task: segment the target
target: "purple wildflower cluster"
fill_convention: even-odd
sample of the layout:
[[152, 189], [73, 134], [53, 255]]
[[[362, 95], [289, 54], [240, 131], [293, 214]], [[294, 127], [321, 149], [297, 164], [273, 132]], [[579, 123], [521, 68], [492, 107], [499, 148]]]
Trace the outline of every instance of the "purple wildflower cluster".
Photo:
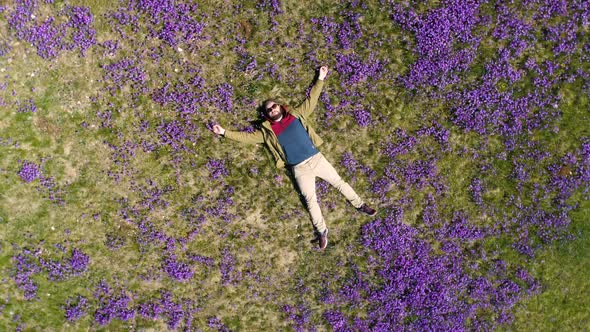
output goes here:
[[90, 260], [88, 256], [78, 249], [74, 248], [71, 252], [69, 256], [61, 259], [53, 259], [40, 257], [39, 260], [40, 265], [48, 275], [48, 278], [53, 281], [59, 281], [68, 279], [74, 276], [80, 275], [88, 269], [88, 265]]
[[375, 58], [374, 54], [370, 54], [366, 60], [361, 59], [357, 54], [336, 54], [336, 65], [334, 69], [342, 76], [343, 83], [347, 85], [353, 86], [358, 83], [363, 82], [369, 79], [378, 79], [382, 70], [383, 70], [385, 63]]
[[429, 136], [433, 138], [437, 143], [441, 145], [441, 148], [445, 151], [449, 149], [448, 141], [449, 141], [450, 130], [440, 124], [436, 120], [429, 126], [424, 126], [419, 130], [417, 131], [417, 135], [421, 137], [424, 136]]
[[210, 316], [207, 322], [209, 328], [215, 329], [219, 332], [228, 332], [232, 331], [221, 321], [221, 319], [215, 316], [212, 316], [211, 318]]
[[278, 17], [282, 17], [283, 11], [281, 4], [279, 0], [262, 0], [258, 2], [256, 7], [260, 10], [267, 12], [269, 15], [269, 22], [271, 26], [270, 31], [274, 31], [279, 24], [276, 19]]
[[4, 42], [0, 42], [0, 57], [4, 57], [5, 55], [9, 54], [12, 49], [12, 48], [8, 43]]
[[326, 45], [329, 47], [336, 47], [344, 50], [348, 50], [354, 48], [356, 42], [362, 38], [363, 34], [363, 29], [360, 22], [362, 15], [362, 13], [354, 9], [366, 9], [365, 6], [357, 1], [345, 1], [344, 4], [343, 9], [338, 16], [343, 22], [337, 22], [334, 18], [326, 16], [311, 19], [311, 23], [315, 25], [322, 33], [325, 39]]
[[[357, 271], [355, 278], [347, 280], [351, 287], [344, 286], [336, 297], [337, 301], [343, 301], [352, 305], [369, 305], [366, 318], [356, 318], [352, 320], [341, 312], [334, 310], [325, 312], [324, 317], [334, 329], [339, 331], [358, 330], [362, 331], [377, 330], [389, 331], [404, 328], [419, 330], [439, 329], [444, 330], [464, 330], [466, 322], [471, 321], [470, 326], [475, 329], [489, 328], [486, 318], [481, 318], [477, 315], [481, 310], [493, 307], [503, 313], [513, 305], [522, 289], [530, 289], [537, 287], [526, 271], [520, 270], [516, 274], [527, 281], [515, 283], [506, 269], [490, 270], [487, 276], [470, 276], [463, 267], [466, 262], [465, 257], [453, 252], [434, 254], [432, 246], [419, 237], [419, 231], [402, 223], [403, 213], [401, 209], [393, 208], [385, 218], [376, 220], [363, 226], [362, 234], [363, 244], [371, 248], [374, 253], [369, 258], [378, 268], [377, 274], [382, 280], [378, 283], [369, 282], [370, 276]], [[447, 234], [442, 238], [447, 239], [453, 234]]]
[[105, 325], [115, 318], [125, 321], [135, 318], [136, 310], [129, 306], [132, 300], [131, 296], [123, 290], [113, 290], [106, 282], [101, 281], [94, 293], [94, 299], [98, 302], [98, 306], [94, 314], [94, 320], [101, 325]]
[[[451, 107], [451, 119], [428, 111], [424, 118], [432, 123], [412, 133], [400, 129], [382, 141], [381, 156], [386, 165], [368, 180], [381, 202], [391, 206], [388, 216], [365, 225], [362, 232], [363, 244], [373, 253], [369, 259], [373, 272], [349, 277], [325, 298], [325, 303], [342, 309], [325, 311], [323, 317], [337, 331], [463, 329], [487, 330], [512, 321], [511, 311], [516, 302], [539, 291], [539, 283], [522, 267], [512, 265], [497, 258], [498, 253], [485, 251], [480, 245], [486, 239], [501, 237], [508, 239], [514, 250], [525, 257], [533, 257], [538, 250], [554, 241], [568, 237], [569, 212], [576, 207], [567, 200], [581, 190], [588, 192], [587, 139], [583, 139], [580, 150], [560, 156], [545, 150], [532, 133], [539, 130], [552, 130], [554, 121], [560, 117], [559, 104], [560, 98], [554, 91], [559, 84], [585, 78], [572, 64], [580, 60], [578, 32], [583, 11], [577, 3], [568, 5], [574, 24], [548, 22], [549, 48], [555, 55], [554, 59], [540, 61], [532, 57], [525, 57], [526, 51], [538, 46], [535, 27], [530, 25], [519, 9], [511, 5], [497, 4], [497, 17], [480, 13], [489, 9], [485, 3], [465, 1], [443, 1], [439, 8], [419, 14], [407, 6], [390, 3], [394, 24], [414, 35], [417, 60], [399, 80], [403, 87]], [[448, 211], [449, 181], [439, 167], [440, 160], [451, 156], [460, 156], [481, 169], [480, 174], [470, 176], [463, 189], [471, 198], [481, 219], [460, 210]], [[499, 48], [496, 55], [484, 64], [485, 71], [475, 80], [466, 74], [477, 58], [486, 29], [509, 46]], [[505, 177], [512, 179], [517, 195], [511, 195], [500, 207], [492, 205], [486, 194], [498, 186], [493, 182], [503, 171], [495, 167], [499, 162], [511, 165]], [[450, 128], [477, 133], [481, 144], [470, 150], [450, 142]], [[352, 175], [365, 173], [361, 164], [350, 155], [344, 155], [341, 162]], [[560, 15], [563, 9], [549, 10], [552, 14], [540, 14], [549, 2], [533, 3], [531, 13], [540, 19]], [[410, 226], [404, 225], [404, 211], [421, 210], [421, 224]], [[368, 306], [366, 318], [350, 317], [346, 313], [349, 309]], [[426, 193], [425, 201], [416, 200], [415, 189]], [[488, 145], [495, 140], [500, 140], [500, 151]], [[322, 97], [327, 109], [331, 113], [330, 98]], [[424, 237], [431, 237], [432, 242], [423, 241]], [[524, 82], [532, 83], [526, 90]]]
[[28, 249], [23, 249], [22, 252], [16, 255], [12, 258], [15, 271], [13, 273], [12, 277], [18, 288], [24, 292], [24, 296], [27, 301], [36, 298], [38, 286], [30, 279], [33, 275], [41, 272], [41, 268], [37, 262], [37, 258], [40, 252], [34, 252]]
[[31, 182], [37, 179], [41, 176], [41, 172], [39, 166], [36, 164], [32, 162], [28, 161], [24, 161], [18, 174], [22, 181], [27, 182]]
[[42, 20], [41, 9], [37, 0], [17, 0], [11, 8], [6, 13], [8, 23], [10, 28], [18, 39], [26, 41], [35, 47], [39, 56], [45, 59], [51, 59], [56, 57], [64, 51], [78, 50], [81, 56], [85, 56], [87, 50], [96, 44], [96, 32], [93, 27], [93, 16], [89, 9], [84, 7], [67, 6], [59, 12], [56, 17], [48, 17]]
[[84, 316], [88, 313], [89, 306], [87, 298], [80, 295], [75, 296], [77, 297], [69, 297], [66, 302], [62, 307], [65, 313], [65, 317], [67, 321], [72, 322], [72, 323], [78, 320]]
[[[36, 298], [38, 286], [33, 282], [32, 277], [37, 274], [47, 274], [48, 279], [52, 281], [60, 281], [65, 280], [82, 275], [88, 269], [89, 257], [80, 250], [74, 247], [66, 256], [62, 253], [60, 258], [56, 259], [48, 254], [43, 254], [43, 250], [37, 249], [22, 248], [21, 252], [12, 257], [14, 270], [12, 276], [18, 288], [22, 290], [26, 299], [29, 300]], [[56, 248], [62, 248], [59, 251], [67, 250], [58, 244]]]
[[222, 251], [222, 255], [220, 264], [221, 280], [223, 285], [236, 285], [240, 283], [242, 279], [242, 275], [241, 271], [237, 270], [235, 264], [236, 262], [235, 255], [230, 252], [229, 248], [224, 248]]
[[[169, 61], [171, 52], [182, 57], [197, 53], [200, 40], [209, 39], [203, 33], [208, 18], [200, 13], [197, 4], [181, 3], [166, 1], [127, 1], [105, 15], [117, 37], [101, 43], [104, 92], [111, 96], [128, 95], [131, 102], [129, 107], [117, 107], [106, 101], [107, 108], [98, 106], [104, 96], [100, 96], [94, 101], [100, 109], [96, 114], [101, 126], [120, 133], [121, 129], [113, 118], [125, 112], [138, 115], [134, 107], [142, 98], [147, 97], [159, 105], [168, 116], [159, 117], [158, 122], [148, 122], [145, 116], [139, 116], [139, 125], [135, 137], [125, 138], [120, 135], [106, 143], [112, 150], [113, 167], [106, 173], [118, 182], [128, 181], [137, 199], [131, 206], [128, 200], [122, 200], [119, 214], [128, 224], [137, 226], [139, 233], [134, 239], [142, 250], [155, 249], [162, 255], [161, 266], [155, 269], [156, 279], [168, 275], [173, 282], [184, 282], [196, 278], [198, 271], [193, 265], [200, 262], [209, 268], [213, 265], [212, 258], [184, 253], [187, 243], [197, 235], [206, 221], [219, 218], [228, 223], [235, 217], [226, 211], [232, 203], [231, 195], [217, 198], [206, 197], [208, 202], [183, 214], [188, 221], [189, 229], [186, 234], [172, 237], [167, 225], [148, 215], [153, 212], [165, 209], [173, 203], [168, 198], [168, 193], [183, 185], [184, 171], [180, 165], [189, 156], [194, 157], [193, 148], [197, 145], [202, 131], [193, 121], [195, 117], [203, 115], [209, 107], [233, 113], [235, 88], [229, 83], [207, 82], [203, 79], [201, 66], [187, 60]], [[176, 185], [157, 185], [151, 181], [147, 185], [139, 185], [132, 162], [141, 152], [161, 154], [169, 151], [160, 147], [169, 147], [172, 154], [171, 162], [176, 174]], [[228, 175], [224, 160], [210, 159], [207, 164], [212, 178], [221, 180]], [[121, 245], [120, 238], [112, 237], [104, 244], [114, 249]], [[169, 326], [178, 326], [180, 321], [170, 311]], [[123, 54], [122, 49], [134, 49], [133, 54]], [[152, 315], [157, 319], [166, 316], [158, 314]], [[251, 66], [252, 60], [244, 66]]]
[[358, 109], [353, 112], [353, 116], [357, 123], [360, 127], [367, 127], [371, 125], [372, 121], [372, 117], [370, 112], [365, 109]]
[[[169, 329], [178, 329], [184, 322], [184, 328], [191, 328], [193, 320], [193, 314], [200, 311], [195, 302], [195, 301], [187, 299], [175, 300], [170, 292], [164, 290], [160, 291], [159, 298], [139, 298], [132, 293], [120, 287], [112, 287], [103, 280], [96, 285], [92, 300], [80, 295], [68, 298], [62, 308], [68, 321], [74, 322], [86, 315], [94, 307], [94, 321], [100, 325], [107, 325], [114, 319], [119, 319], [123, 321], [128, 321], [133, 319], [138, 316], [144, 319], [151, 320], [162, 318], [166, 320]], [[92, 301], [97, 303], [93, 305]]]
[[146, 91], [146, 84], [147, 78], [143, 64], [141, 59], [124, 58], [122, 59], [103, 66], [104, 73], [103, 80], [108, 83], [108, 89], [111, 95], [115, 95], [117, 91], [120, 91], [124, 86], [128, 85], [137, 90], [142, 91]]
[[394, 22], [415, 35], [415, 51], [418, 59], [412, 66], [408, 74], [402, 78], [403, 85], [411, 90], [421, 87], [432, 87], [443, 88], [450, 84], [458, 82], [459, 78], [458, 73], [467, 70], [475, 57], [475, 52], [481, 39], [473, 35], [473, 31], [481, 19], [478, 15], [480, 5], [479, 1], [463, 0], [445, 1], [442, 6], [420, 15], [411, 8], [403, 5], [393, 4], [391, 17]]
[[65, 48], [69, 50], [79, 49], [80, 55], [85, 56], [87, 50], [96, 44], [96, 32], [92, 26], [94, 18], [89, 9], [85, 7], [67, 7], [64, 11], [69, 20], [66, 24], [66, 26], [69, 30], [71, 42], [65, 45]]
[[[446, 192], [447, 188], [444, 183], [445, 179], [439, 171], [437, 164], [442, 157], [442, 152], [450, 149], [448, 143], [448, 129], [435, 122], [432, 126], [424, 127], [411, 134], [401, 129], [395, 129], [393, 137], [382, 143], [381, 155], [386, 165], [380, 177], [371, 177], [373, 192], [385, 200], [394, 185], [399, 189], [408, 190], [416, 189], [421, 190], [428, 188], [434, 189], [439, 194]], [[437, 146], [440, 150], [433, 150], [433, 146]], [[431, 144], [433, 139], [438, 145]]]
[[[199, 213], [196, 219], [199, 223], [203, 220], [207, 219], [210, 221], [220, 219], [225, 224], [229, 224], [235, 219], [235, 215], [229, 212], [229, 210], [234, 204], [232, 197], [234, 193], [234, 187], [227, 185], [222, 188], [222, 190], [214, 195], [204, 196], [199, 196], [194, 198], [195, 208]], [[221, 183], [223, 183], [224, 179], [220, 179]]]
[[[370, 8], [363, 2], [351, 0], [341, 2], [334, 15], [314, 17], [309, 20], [314, 30], [322, 33], [313, 33], [316, 43], [330, 52], [334, 58], [333, 68], [342, 84], [325, 90], [320, 99], [326, 110], [324, 114], [326, 124], [330, 125], [333, 121], [344, 115], [351, 116], [361, 128], [373, 125], [373, 121], [378, 117], [371, 101], [377, 90], [376, 83], [382, 78], [390, 76], [389, 67], [390, 59], [382, 55], [380, 51], [387, 37], [381, 35], [365, 25], [362, 21], [368, 16], [373, 15]], [[321, 64], [317, 56], [317, 51], [310, 51], [305, 58], [307, 64], [311, 66], [317, 66]]]
[[[298, 332], [309, 331], [316, 331], [312, 324], [310, 324], [312, 312], [307, 306], [301, 304], [297, 306], [290, 305], [286, 305], [282, 306], [282, 310], [287, 317], [287, 319], [293, 329]], [[338, 327], [334, 327], [335, 331]]]
[[115, 40], [108, 40], [106, 41], [97, 45], [103, 49], [104, 49], [102, 57], [112, 56], [115, 55], [116, 51], [120, 49], [119, 41]]
[[482, 196], [484, 191], [482, 180], [478, 178], [474, 178], [471, 182], [469, 189], [470, 192], [473, 200], [476, 204], [481, 206], [483, 202]]
[[206, 165], [207, 169], [209, 170], [210, 176], [213, 179], [221, 179], [226, 176], [229, 175], [229, 171], [227, 169], [225, 164], [225, 160], [221, 159], [219, 159], [209, 158], [209, 159]]
[[106, 235], [105, 244], [109, 249], [113, 250], [117, 250], [123, 246], [124, 246], [126, 242], [125, 237], [124, 238], [121, 234], [113, 233], [109, 233], [107, 234]]
[[112, 170], [106, 173], [118, 182], [122, 176], [127, 175], [127, 176], [131, 175], [132, 171], [129, 163], [136, 155], [136, 151], [139, 145], [133, 141], [129, 140], [126, 140], [118, 145], [105, 141], [105, 143], [112, 151], [111, 155], [111, 159], [114, 165], [119, 167], [119, 173]]
[[227, 112], [231, 112], [233, 108], [233, 101], [234, 90], [232, 86], [226, 83], [222, 83], [216, 87], [216, 90], [213, 99], [213, 101], [217, 106], [220, 110]]
[[[472, 222], [467, 214], [457, 210], [450, 215], [441, 214], [437, 202], [443, 201], [441, 193], [429, 194], [422, 215], [423, 226], [411, 227], [403, 223], [403, 211], [412, 203], [404, 198], [393, 203], [399, 206], [391, 209], [388, 216], [363, 226], [363, 243], [376, 254], [369, 258], [381, 280], [375, 283], [361, 281], [371, 279], [372, 273], [349, 278], [340, 288], [336, 303], [346, 303], [345, 307], [371, 305], [367, 319], [351, 319], [338, 310], [325, 311], [324, 317], [335, 330], [396, 330], [402, 328], [421, 330], [440, 328], [444, 330], [487, 329], [512, 321], [510, 310], [521, 297], [539, 292], [539, 283], [524, 269], [490, 257], [495, 255], [474, 244], [491, 237], [500, 236], [511, 239], [515, 251], [532, 258], [537, 250], [556, 240], [565, 238], [569, 219], [566, 212], [573, 208], [565, 202], [575, 192], [588, 187], [588, 142], [584, 141], [580, 150], [560, 158], [558, 163], [548, 166], [553, 175], [546, 187], [537, 182], [533, 188], [533, 205], [524, 205], [520, 197], [513, 197], [506, 204], [505, 211], [513, 211], [511, 215], [499, 216], [494, 209], [485, 204], [486, 198], [481, 195], [485, 189], [481, 178], [474, 178], [469, 186], [472, 197], [483, 213], [496, 218], [497, 222], [483, 227]], [[401, 139], [398, 144], [390, 144], [387, 149], [398, 159], [421, 145], [407, 134], [397, 133]], [[546, 199], [554, 199], [556, 211], [545, 211], [539, 204]], [[436, 253], [431, 243], [423, 241], [424, 234], [431, 234], [440, 246], [440, 252]], [[415, 174], [411, 172], [401, 175], [400, 179], [411, 182]], [[527, 153], [539, 153], [537, 145], [531, 144]], [[354, 293], [345, 292], [348, 283], [354, 283]], [[484, 167], [483, 177], [489, 176], [490, 169]], [[328, 303], [334, 303], [333, 294]], [[490, 316], [480, 314], [487, 311]], [[538, 157], [534, 161], [543, 161]]]
[[88, 266], [90, 260], [88, 255], [84, 254], [83, 252], [76, 248], [75, 247], [72, 251], [70, 256], [68, 260], [69, 271], [71, 275], [79, 275], [87, 270]]
[[12, 318], [12, 322], [17, 324], [15, 328], [15, 331], [17, 332], [21, 332], [25, 330], [26, 326], [27, 325], [22, 322], [22, 316], [19, 314], [15, 314]]
[[[205, 86], [205, 81], [200, 77], [198, 72], [196, 72], [187, 80], [178, 80], [177, 84], [173, 85], [168, 82], [161, 87], [154, 89], [151, 95], [152, 100], [163, 106], [172, 106], [178, 113], [183, 115], [196, 113], [199, 108], [209, 105], [211, 102], [210, 94]], [[196, 71], [194, 68], [186, 68], [187, 71], [192, 73]]]
[[256, 56], [251, 54], [244, 50], [240, 50], [242, 51], [237, 51], [238, 55], [238, 59], [236, 63], [234, 68], [238, 71], [250, 74], [254, 72], [254, 71], [258, 66], [257, 59], [256, 61]]
[[182, 141], [188, 136], [185, 132], [184, 127], [179, 121], [173, 120], [174, 121], [164, 122], [156, 129], [160, 137], [160, 142], [163, 144], [170, 145], [174, 149], [178, 150], [183, 146]]
[[555, 193], [554, 199], [561, 207], [567, 204], [567, 199], [573, 195], [578, 188], [584, 188], [584, 194], [588, 194], [590, 191], [588, 184], [590, 177], [590, 138], [586, 137], [583, 141], [579, 150], [574, 153], [570, 153], [563, 156], [559, 162], [548, 167], [551, 177], [549, 184]]
[[184, 328], [190, 329], [193, 319], [193, 314], [200, 311], [193, 300], [184, 299], [177, 301], [175, 301], [172, 294], [166, 291], [160, 291], [160, 299], [151, 299], [140, 302], [137, 306], [137, 313], [143, 318], [153, 320], [160, 318], [164, 318], [166, 320], [168, 328], [173, 329], [179, 328], [184, 321]]
[[[143, 28], [147, 30], [149, 38], [160, 40], [167, 46], [174, 47], [180, 44], [191, 43], [199, 39], [206, 24], [203, 21], [196, 19], [194, 13], [198, 12], [198, 5], [195, 3], [177, 3], [174, 1], [166, 1], [150, 0], [140, 1], [130, 0], [116, 10], [108, 14], [113, 24], [116, 24], [114, 29], [119, 33], [120, 37], [124, 39]], [[132, 31], [125, 31], [129, 26]]]
[[[48, 199], [56, 204], [61, 205], [66, 204], [63, 197], [65, 193], [64, 189], [57, 185], [53, 177], [46, 177], [41, 171], [41, 166], [34, 163], [30, 161], [23, 161], [21, 168], [18, 172], [18, 176], [22, 179], [21, 180], [28, 183], [39, 179], [39, 183], [36, 187], [37, 191], [47, 194]], [[43, 161], [40, 163], [43, 164]]]
[[173, 254], [169, 257], [164, 259], [163, 266], [163, 270], [171, 277], [177, 280], [182, 281], [186, 281], [191, 279], [194, 273], [191, 267], [187, 264], [183, 262], [179, 262]]
[[17, 112], [20, 113], [35, 113], [37, 112], [37, 108], [33, 100], [32, 99], [28, 99], [24, 101], [17, 101]]
[[40, 181], [37, 189], [38, 191], [46, 194], [50, 201], [58, 205], [62, 205], [65, 204], [64, 196], [66, 191], [62, 187], [57, 184], [55, 178], [51, 177], [46, 177], [44, 174], [39, 176]]
[[354, 158], [353, 154], [349, 152], [345, 152], [341, 157], [340, 164], [346, 169], [349, 176], [352, 176], [352, 181], [354, 181], [359, 173], [366, 176], [367, 178], [371, 179], [375, 176], [376, 172], [368, 166], [363, 164]]
[[152, 211], [158, 208], [166, 208], [170, 203], [162, 197], [167, 194], [173, 190], [172, 186], [168, 185], [167, 186], [159, 187], [153, 180], [149, 179], [146, 181], [148, 185], [133, 185], [133, 187], [140, 196], [140, 199], [137, 204], [137, 207], [143, 209], [148, 209]]
[[[581, 58], [576, 52], [578, 27], [584, 22], [587, 9], [574, 2], [568, 6], [569, 11], [557, 10], [550, 15], [542, 14], [549, 2], [534, 2], [532, 14], [539, 19], [548, 20], [558, 13], [567, 13], [573, 20], [563, 23], [547, 22], [549, 49], [553, 48], [553, 58], [541, 61], [525, 56], [526, 52], [538, 46], [536, 31], [518, 9], [508, 4], [498, 4], [494, 9], [497, 13], [495, 20], [482, 13], [488, 10], [486, 5], [471, 1], [446, 1], [441, 7], [420, 15], [410, 9], [396, 4], [392, 5], [393, 21], [416, 38], [416, 52], [420, 55], [407, 74], [401, 77], [404, 86], [420, 93], [428, 93], [431, 87], [437, 87], [439, 92], [430, 92], [431, 96], [442, 99], [452, 107], [455, 124], [466, 130], [486, 134], [515, 135], [541, 127], [556, 116], [558, 111], [554, 107], [560, 100], [550, 91], [553, 86], [564, 81], [570, 82], [583, 77], [573, 64]], [[489, 32], [495, 38], [508, 46], [499, 47], [496, 54], [484, 63], [485, 71], [478, 80], [463, 79], [461, 73], [468, 69], [475, 58], [475, 53], [481, 48], [480, 42]], [[521, 88], [523, 80], [532, 80], [535, 88], [527, 91]], [[448, 92], [440, 90], [452, 85], [456, 86]], [[525, 63], [517, 68], [515, 63]]]

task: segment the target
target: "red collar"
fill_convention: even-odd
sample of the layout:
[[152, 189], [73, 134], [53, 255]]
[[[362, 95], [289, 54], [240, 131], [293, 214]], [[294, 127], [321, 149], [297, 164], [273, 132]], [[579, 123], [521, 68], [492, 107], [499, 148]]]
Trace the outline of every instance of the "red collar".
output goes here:
[[279, 136], [296, 118], [291, 114], [287, 112], [283, 115], [283, 116], [280, 121], [275, 121], [269, 120], [272, 129], [276, 136]]

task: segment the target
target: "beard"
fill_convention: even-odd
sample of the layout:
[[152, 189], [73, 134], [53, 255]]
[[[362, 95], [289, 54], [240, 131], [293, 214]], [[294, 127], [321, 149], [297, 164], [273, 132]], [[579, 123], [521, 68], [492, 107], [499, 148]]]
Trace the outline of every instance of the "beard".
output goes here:
[[282, 112], [281, 112], [277, 113], [277, 114], [273, 116], [273, 115], [268, 114], [267, 117], [273, 121], [277, 121], [281, 119], [283, 115]]
[[266, 114], [267, 118], [273, 121], [277, 121], [281, 119], [283, 117], [284, 113], [283, 107], [281, 105], [279, 111], [274, 115], [273, 115], [269, 113]]

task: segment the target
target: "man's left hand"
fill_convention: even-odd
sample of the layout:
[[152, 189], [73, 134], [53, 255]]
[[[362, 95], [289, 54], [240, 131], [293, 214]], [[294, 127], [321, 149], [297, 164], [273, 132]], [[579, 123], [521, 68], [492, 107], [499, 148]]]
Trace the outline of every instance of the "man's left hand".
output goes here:
[[319, 70], [319, 74], [318, 79], [320, 80], [324, 80], [328, 72], [328, 67], [326, 66], [321, 66]]

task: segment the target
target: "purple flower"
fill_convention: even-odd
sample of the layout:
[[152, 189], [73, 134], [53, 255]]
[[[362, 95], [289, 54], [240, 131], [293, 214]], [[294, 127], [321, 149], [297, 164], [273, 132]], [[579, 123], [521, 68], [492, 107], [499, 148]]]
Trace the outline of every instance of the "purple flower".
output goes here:
[[[93, 17], [88, 8], [68, 6], [58, 13], [57, 19], [51, 16], [40, 23], [36, 20], [38, 5], [37, 1], [21, 0], [17, 0], [13, 9], [9, 14], [9, 27], [15, 34], [17, 38], [25, 41], [33, 45], [37, 50], [37, 54], [44, 59], [51, 59], [59, 56], [61, 52], [68, 50], [80, 49], [80, 56], [84, 56], [86, 50], [96, 44], [95, 36], [96, 32], [92, 26]], [[67, 22], [63, 23], [55, 23], [64, 21], [61, 16], [67, 17]]]
[[39, 166], [32, 162], [26, 161], [24, 161], [18, 174], [20, 176], [21, 180], [28, 183], [33, 181], [40, 177], [41, 173], [39, 167]]
[[0, 57], [2, 57], [8, 54], [12, 49], [12, 48], [8, 43], [4, 42], [0, 42]]
[[357, 110], [353, 112], [354, 117], [358, 125], [362, 127], [366, 127], [370, 125], [372, 121], [371, 117], [371, 113], [369, 111], [362, 109], [364, 110]]
[[220, 332], [227, 332], [231, 331], [218, 317], [214, 316], [210, 317], [209, 317], [207, 322], [209, 327], [215, 329]]
[[84, 254], [83, 252], [76, 248], [74, 248], [69, 259], [69, 267], [73, 275], [77, 275], [82, 273], [86, 271], [90, 260], [88, 255]]
[[213, 179], [219, 179], [229, 175], [229, 172], [225, 166], [225, 161], [226, 160], [209, 158], [209, 159], [206, 165], [207, 169], [209, 170], [210, 176]]
[[42, 272], [37, 262], [36, 254], [25, 248], [21, 253], [17, 254], [12, 259], [14, 263], [14, 271], [12, 276], [18, 288], [24, 291], [24, 296], [27, 301], [36, 298], [38, 286], [30, 278], [35, 274]]
[[141, 317], [147, 319], [151, 319], [153, 320], [158, 318], [164, 311], [164, 309], [161, 304], [160, 304], [156, 302], [146, 302], [138, 305], [137, 311]]
[[482, 183], [481, 179], [478, 178], [474, 178], [471, 183], [469, 187], [469, 190], [471, 193], [472, 198], [476, 204], [481, 206], [483, 204], [482, 195], [483, 190], [482, 187]]
[[352, 53], [350, 54], [336, 53], [336, 62], [335, 69], [342, 77], [345, 84], [350, 85], [355, 85], [370, 79], [374, 80], [378, 79], [381, 75], [385, 65], [385, 62], [376, 59], [374, 53], [369, 55], [366, 61], [363, 61], [359, 55]]
[[65, 310], [65, 318], [70, 322], [74, 322], [86, 315], [88, 310], [89, 306], [87, 299], [80, 295], [75, 296], [77, 297], [69, 297], [66, 301], [65, 305], [61, 307]]
[[221, 280], [223, 285], [234, 285], [239, 283], [242, 279], [242, 275], [240, 271], [236, 269], [235, 263], [235, 256], [230, 252], [228, 248], [224, 248], [222, 251], [222, 256], [220, 264]]
[[116, 318], [126, 321], [131, 319], [135, 316], [136, 310], [129, 308], [130, 303], [132, 299], [124, 290], [122, 290], [115, 292], [110, 289], [106, 283], [102, 282], [97, 286], [97, 290], [95, 293], [95, 297], [99, 300], [98, 307], [94, 313], [94, 320], [101, 325], [106, 325]]
[[191, 279], [194, 273], [192, 268], [187, 264], [183, 262], [179, 262], [174, 255], [169, 255], [171, 256], [164, 259], [163, 266], [163, 270], [171, 277], [177, 280], [182, 281], [186, 281]]
[[187, 137], [184, 127], [179, 121], [174, 120], [172, 121], [164, 122], [156, 129], [160, 136], [160, 142], [168, 145], [177, 150], [181, 149], [183, 147], [182, 143]]

